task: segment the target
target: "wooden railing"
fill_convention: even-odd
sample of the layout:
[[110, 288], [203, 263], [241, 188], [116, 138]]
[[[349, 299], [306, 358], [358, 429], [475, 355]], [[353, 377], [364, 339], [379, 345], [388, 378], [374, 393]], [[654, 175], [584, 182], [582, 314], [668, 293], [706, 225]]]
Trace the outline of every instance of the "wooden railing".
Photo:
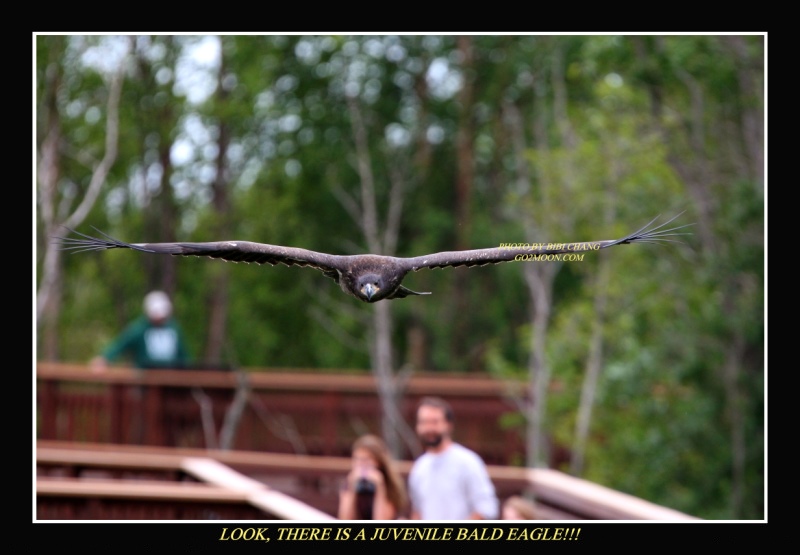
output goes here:
[[[39, 448], [61, 448], [60, 462], [48, 459], [48, 451], [42, 451], [36, 466], [41, 470], [37, 484], [41, 510], [44, 518], [69, 518], [64, 514], [117, 514], [102, 518], [136, 518], [135, 514], [157, 519], [233, 519], [296, 518], [276, 507], [253, 504], [248, 494], [237, 488], [210, 489], [195, 478], [192, 486], [178, 480], [189, 477], [185, 461], [214, 460], [287, 496], [286, 503], [299, 502], [327, 515], [335, 514], [338, 487], [350, 464], [348, 458], [353, 440], [364, 432], [380, 433], [380, 406], [373, 376], [293, 371], [228, 372], [173, 370], [138, 371], [118, 367], [101, 374], [92, 374], [85, 365], [39, 363], [37, 369], [37, 438]], [[417, 401], [424, 395], [440, 395], [452, 403], [456, 414], [456, 439], [476, 450], [487, 463], [500, 499], [526, 491], [536, 496], [542, 519], [679, 520], [693, 517], [552, 470], [521, 468], [524, 450], [519, 431], [502, 427], [502, 419], [517, 412], [510, 396], [523, 385], [475, 376], [417, 375], [408, 380], [403, 389], [401, 413], [410, 424]], [[109, 480], [119, 477], [125, 463], [110, 463], [114, 458], [97, 455], [104, 452], [122, 454], [122, 461], [139, 452], [148, 463], [137, 464], [136, 479], [147, 481], [155, 477], [163, 482], [138, 489], [125, 482], [87, 483], [87, 479]], [[228, 449], [221, 449], [223, 421], [239, 419]], [[70, 463], [64, 449], [87, 449], [97, 454]], [[401, 471], [406, 477], [414, 456], [410, 451], [397, 460]], [[159, 453], [168, 457], [167, 468], [158, 469]], [[134, 499], [133, 491], [148, 491], [149, 499]], [[102, 470], [98, 475], [86, 474], [87, 469]], [[200, 506], [191, 500], [205, 496]]]
[[[51, 440], [178, 447], [215, 448], [223, 446], [239, 450], [329, 456], [348, 455], [354, 439], [365, 432], [380, 433], [381, 409], [375, 380], [370, 374], [330, 373], [281, 369], [265, 371], [231, 372], [172, 370], [150, 370], [142, 372], [126, 368], [114, 368], [102, 374], [92, 374], [85, 365], [40, 362], [37, 366], [37, 438]], [[416, 402], [424, 395], [441, 395], [452, 404], [457, 418], [456, 439], [476, 449], [488, 464], [517, 464], [524, 460], [524, 441], [519, 429], [503, 427], [503, 417], [516, 413], [516, 406], [510, 395], [513, 389], [522, 390], [520, 385], [483, 376], [414, 375], [404, 384], [400, 409], [405, 422], [413, 424]], [[229, 445], [223, 445], [223, 422], [239, 418]], [[236, 395], [243, 388], [247, 388], [246, 404], [237, 404]], [[416, 453], [406, 445], [399, 458], [412, 459]]]
[[[343, 457], [302, 456], [254, 452], [184, 449], [120, 445], [39, 441], [37, 445], [37, 516], [41, 519], [184, 519], [257, 519], [330, 520], [336, 511], [338, 486], [350, 468], [350, 459]], [[488, 470], [500, 499], [524, 492], [532, 492], [537, 500], [539, 518], [545, 520], [639, 520], [684, 521], [694, 517], [553, 470], [490, 466]], [[411, 466], [411, 461], [398, 461], [398, 470], [405, 479]]]
[[54, 444], [37, 446], [37, 518], [42, 519], [71, 519], [106, 520], [110, 519], [171, 520], [189, 519], [194, 520], [221, 519], [330, 520], [334, 517], [238, 472], [208, 456], [189, 456], [175, 452], [153, 452], [146, 449], [114, 451], [105, 446], [84, 444], [84, 448]]

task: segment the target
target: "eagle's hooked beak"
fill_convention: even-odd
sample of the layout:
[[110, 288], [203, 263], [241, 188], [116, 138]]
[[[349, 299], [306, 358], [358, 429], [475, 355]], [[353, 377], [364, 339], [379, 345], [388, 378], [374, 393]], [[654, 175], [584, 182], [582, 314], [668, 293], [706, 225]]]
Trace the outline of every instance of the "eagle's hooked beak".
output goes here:
[[371, 300], [375, 293], [377, 293], [378, 289], [372, 284], [371, 283], [367, 283], [364, 287], [364, 292], [368, 300]]

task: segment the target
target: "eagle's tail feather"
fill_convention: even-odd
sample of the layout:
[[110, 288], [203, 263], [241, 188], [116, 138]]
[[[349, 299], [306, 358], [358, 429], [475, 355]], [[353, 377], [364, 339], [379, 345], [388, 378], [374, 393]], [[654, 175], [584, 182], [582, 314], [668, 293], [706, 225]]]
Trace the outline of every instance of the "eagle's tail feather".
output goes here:
[[430, 292], [417, 292], [410, 289], [402, 285], [393, 293], [393, 294], [386, 298], [388, 299], [403, 298], [412, 295], [430, 295]]

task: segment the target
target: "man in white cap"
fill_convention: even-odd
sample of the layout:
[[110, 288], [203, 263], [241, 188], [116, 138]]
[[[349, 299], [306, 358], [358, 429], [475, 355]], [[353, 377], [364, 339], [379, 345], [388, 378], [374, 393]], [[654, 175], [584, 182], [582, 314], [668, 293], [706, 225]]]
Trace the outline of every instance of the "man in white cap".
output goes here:
[[182, 331], [172, 316], [172, 304], [168, 296], [163, 291], [152, 291], [144, 298], [144, 314], [129, 324], [117, 338], [113, 340], [100, 356], [94, 358], [91, 363], [94, 372], [101, 372], [105, 370], [109, 362], [113, 362], [123, 355], [129, 356], [137, 368], [180, 368], [186, 365], [189, 357]]

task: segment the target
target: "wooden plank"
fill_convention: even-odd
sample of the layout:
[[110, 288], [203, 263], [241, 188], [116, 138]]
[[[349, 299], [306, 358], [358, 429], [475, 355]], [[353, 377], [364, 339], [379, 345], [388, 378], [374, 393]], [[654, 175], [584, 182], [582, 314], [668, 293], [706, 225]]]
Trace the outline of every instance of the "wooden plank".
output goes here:
[[[250, 369], [246, 372], [222, 372], [210, 370], [148, 370], [143, 372], [124, 367], [111, 367], [107, 372], [100, 374], [91, 373], [88, 366], [44, 361], [37, 361], [37, 378], [96, 383], [117, 383], [178, 386], [185, 387], [187, 383], [200, 387], [236, 389], [238, 382], [238, 377], [241, 373], [246, 377], [250, 386], [255, 389], [350, 393], [374, 394], [377, 390], [376, 379], [368, 372], [356, 373], [352, 370], [343, 370], [338, 373], [329, 372], [321, 373], [312, 369], [286, 369], [276, 368]], [[524, 383], [501, 380], [486, 376], [468, 376], [438, 372], [434, 374], [418, 373], [408, 379], [404, 389], [406, 394], [418, 396], [429, 395], [492, 397], [503, 396], [511, 391], [524, 393]]]
[[186, 473], [193, 476], [203, 482], [211, 484], [231, 490], [238, 491], [247, 492], [266, 488], [267, 486], [261, 482], [246, 476], [215, 460], [209, 458], [193, 457], [181, 457], [180, 466]]
[[255, 506], [272, 513], [281, 518], [288, 520], [315, 521], [336, 520], [336, 517], [325, 513], [289, 496], [277, 491], [267, 489], [251, 493], [248, 497], [248, 501]]
[[[62, 449], [51, 447], [39, 447], [37, 451], [37, 463], [41, 464], [114, 469], [175, 471], [180, 470], [207, 484], [211, 484], [220, 491], [233, 492], [238, 494], [237, 498], [280, 518], [310, 521], [331, 520], [335, 517], [307, 505], [280, 492], [270, 490], [267, 485], [242, 474], [214, 459], [203, 457], [188, 457], [178, 454], [146, 453], [129, 450], [125, 452], [111, 452], [104, 450], [72, 449]], [[142, 487], [144, 481], [106, 480], [77, 480], [71, 481], [54, 480], [55, 486], [48, 485], [52, 480], [47, 480], [41, 492], [54, 496], [60, 491], [65, 493], [79, 491], [81, 486], [86, 486], [86, 496], [96, 496], [98, 483], [112, 485], [107, 496], [131, 498], [139, 497], [128, 495], [132, 483], [134, 487]], [[192, 490], [166, 488], [169, 482], [152, 482], [159, 487], [145, 489], [144, 498], [155, 499], [162, 495], [168, 498], [171, 492], [180, 494], [177, 499], [183, 499], [185, 493]], [[176, 488], [183, 488], [185, 484], [179, 484]]]
[[137, 469], [174, 471], [181, 468], [182, 456], [173, 454], [153, 453], [139, 453], [132, 451], [116, 452], [85, 449], [71, 449], [38, 447], [36, 453], [37, 463], [56, 465], [69, 465], [87, 467], [96, 467], [120, 469]]
[[695, 517], [606, 487], [553, 470], [543, 469], [527, 469], [536, 496], [549, 504], [564, 507], [577, 513], [591, 515], [600, 520], [648, 520], [673, 521], [700, 520]]
[[207, 483], [214, 484], [227, 490], [240, 492], [245, 495], [249, 503], [268, 512], [285, 519], [310, 521], [335, 520], [334, 517], [307, 505], [280, 492], [274, 491], [263, 483], [243, 475], [222, 464], [218, 461], [207, 458], [189, 457], [183, 459], [181, 466], [184, 471]]
[[36, 496], [60, 497], [105, 498], [169, 501], [216, 502], [245, 504], [249, 502], [248, 495], [244, 492], [195, 483], [185, 482], [178, 483], [163, 481], [66, 478], [53, 478], [39, 477], [36, 481]]

